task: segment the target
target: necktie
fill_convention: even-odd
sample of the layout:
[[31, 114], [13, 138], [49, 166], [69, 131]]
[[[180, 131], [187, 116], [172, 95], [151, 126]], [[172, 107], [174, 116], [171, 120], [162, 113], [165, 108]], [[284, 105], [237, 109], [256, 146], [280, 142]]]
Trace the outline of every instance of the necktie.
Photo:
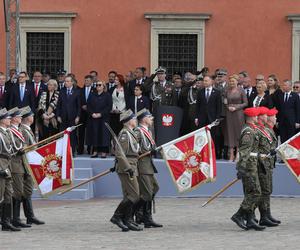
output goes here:
[[37, 98], [38, 95], [39, 90], [38, 92], [39, 89], [38, 88], [38, 84], [35, 84], [35, 95]]
[[21, 101], [23, 101], [24, 95], [24, 85], [20, 85], [20, 97]]
[[255, 101], [254, 107], [258, 107], [260, 103], [261, 97], [259, 96], [257, 96], [256, 103]]
[[86, 102], [88, 100], [89, 94], [89, 88], [87, 86], [86, 91]]
[[207, 103], [209, 100], [210, 94], [210, 90], [208, 89], [206, 89], [206, 97]]
[[247, 89], [247, 96], [249, 99], [250, 93], [250, 89]]
[[70, 89], [67, 89], [67, 96], [69, 97], [71, 93]]
[[288, 93], [285, 93], [285, 97], [284, 102], [287, 102], [288, 100]]
[[2, 98], [3, 94], [3, 86], [0, 86], [0, 98]]

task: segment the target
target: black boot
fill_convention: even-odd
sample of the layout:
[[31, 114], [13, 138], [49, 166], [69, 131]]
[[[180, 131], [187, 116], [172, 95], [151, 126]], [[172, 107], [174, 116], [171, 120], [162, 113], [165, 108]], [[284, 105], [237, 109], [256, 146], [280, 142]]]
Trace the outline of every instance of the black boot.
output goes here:
[[129, 231], [129, 228], [123, 223], [122, 219], [126, 211], [127, 207], [127, 206], [126, 202], [122, 201], [117, 208], [113, 216], [110, 220], [113, 224], [117, 225], [118, 227], [122, 229], [123, 232], [125, 232]]
[[134, 231], [141, 231], [144, 229], [138, 225], [134, 223], [133, 224], [132, 218], [134, 203], [129, 200], [127, 202], [127, 207], [125, 213], [125, 215], [123, 219], [124, 224], [131, 230]]
[[45, 222], [38, 219], [34, 216], [33, 208], [32, 203], [31, 197], [27, 198], [23, 198], [22, 203], [23, 201], [23, 205], [24, 213], [27, 219], [27, 224], [32, 224], [41, 225], [45, 224]]
[[231, 217], [231, 220], [236, 223], [239, 227], [245, 230], [249, 230], [248, 229], [245, 223], [246, 215], [247, 214], [245, 210], [240, 207], [238, 211]]
[[144, 224], [143, 215], [143, 207], [145, 203], [146, 202], [142, 199], [141, 199], [136, 203], [134, 204], [133, 209], [133, 214], [135, 217], [135, 223], [138, 225], [142, 224], [143, 222]]
[[11, 204], [3, 204], [2, 207], [2, 231], [21, 231], [21, 229], [15, 227], [10, 223], [11, 219]]
[[31, 225], [23, 223], [20, 218], [20, 209], [21, 201], [17, 199], [13, 198], [13, 217], [12, 224], [14, 227], [21, 228], [30, 228], [31, 226]]
[[265, 229], [265, 227], [263, 226], [261, 226], [255, 222], [253, 217], [253, 213], [252, 211], [248, 211], [247, 216], [247, 223], [246, 225], [248, 229], [253, 229], [257, 231], [261, 231]]
[[269, 220], [275, 223], [280, 224], [281, 224], [281, 221], [276, 219], [272, 217], [270, 208], [268, 208], [267, 211], [267, 216]]
[[159, 227], [163, 227], [163, 225], [159, 224], [154, 221], [153, 222], [152, 213], [152, 201], [147, 201], [144, 207], [144, 222], [145, 228], [151, 228], [151, 227], [155, 228]]
[[275, 223], [270, 220], [267, 215], [267, 210], [260, 208], [259, 209], [261, 216], [260, 220], [259, 225], [269, 227], [273, 227], [278, 226], [278, 223]]

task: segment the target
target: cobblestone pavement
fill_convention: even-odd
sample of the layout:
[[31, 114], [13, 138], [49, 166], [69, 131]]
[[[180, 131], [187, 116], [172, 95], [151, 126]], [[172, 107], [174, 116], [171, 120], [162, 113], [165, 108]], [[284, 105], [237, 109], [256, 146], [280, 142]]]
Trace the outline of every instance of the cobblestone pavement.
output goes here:
[[118, 249], [122, 250], [133, 249], [240, 249], [299, 249], [300, 220], [299, 216], [300, 198], [273, 198], [272, 203], [274, 216], [282, 220], [282, 224], [275, 228], [269, 228], [262, 232], [240, 230], [229, 218], [237, 209], [241, 200], [237, 198], [221, 198], [202, 209], [201, 204], [207, 199], [201, 198], [166, 198], [157, 200], [157, 212], [154, 216], [155, 220], [165, 225], [160, 229], [146, 229], [141, 232], [131, 232], [123, 233], [114, 225], [108, 222], [119, 201], [114, 199], [102, 199], [87, 201], [34, 201], [36, 216], [46, 221], [46, 226], [35, 226], [17, 233], [0, 232], [0, 250], [7, 250], [21, 249], [26, 250], [34, 250], [86, 249]]

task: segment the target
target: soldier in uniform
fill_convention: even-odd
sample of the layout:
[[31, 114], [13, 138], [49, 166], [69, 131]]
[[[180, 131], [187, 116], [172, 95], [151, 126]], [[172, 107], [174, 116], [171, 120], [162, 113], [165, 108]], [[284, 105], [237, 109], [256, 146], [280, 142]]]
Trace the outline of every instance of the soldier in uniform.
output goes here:
[[11, 177], [11, 159], [12, 149], [10, 137], [7, 130], [10, 125], [10, 118], [9, 114], [5, 108], [0, 110], [0, 206], [2, 210], [1, 217], [2, 231], [20, 231], [20, 229], [15, 227], [11, 224], [12, 199], [12, 195], [13, 191]]
[[16, 107], [8, 111], [10, 112], [11, 118], [11, 125], [8, 130], [9, 135], [12, 143], [12, 148], [13, 156], [11, 160], [12, 183], [13, 189], [13, 217], [12, 224], [16, 227], [26, 228], [31, 227], [31, 225], [23, 223], [20, 218], [20, 207], [22, 200], [24, 192], [25, 173], [28, 174], [25, 168], [23, 160], [23, 154], [22, 149], [25, 142], [24, 138], [22, 134], [19, 130], [19, 125], [21, 124], [22, 116], [21, 111]]
[[269, 180], [272, 180], [272, 173], [271, 173], [273, 166], [271, 166], [271, 159], [269, 156], [273, 142], [273, 138], [269, 131], [267, 131], [265, 126], [267, 122], [268, 116], [267, 116], [269, 109], [265, 107], [259, 107], [260, 114], [258, 115], [257, 129], [259, 137], [259, 146], [258, 169], [258, 173], [261, 189], [261, 198], [258, 204], [257, 203], [260, 214], [260, 219], [259, 224], [263, 226], [271, 227], [278, 226], [278, 224], [270, 220], [268, 214], [268, 207], [270, 199], [270, 196], [272, 192], [272, 182]]
[[174, 84], [166, 80], [166, 69], [162, 67], [160, 67], [155, 70], [156, 76], [157, 74], [158, 81], [155, 82], [151, 81], [145, 81], [144, 85], [145, 91], [146, 92], [150, 91], [150, 98], [153, 102], [152, 106], [152, 110], [154, 114], [156, 113], [158, 106], [162, 105], [171, 106], [176, 106], [177, 104], [177, 97], [175, 88]]
[[[162, 225], [157, 223], [153, 221], [152, 214], [152, 202], [156, 193], [158, 192], [159, 186], [157, 181], [154, 175], [157, 171], [153, 163], [151, 154], [138, 160], [138, 170], [139, 174], [138, 179], [140, 191], [140, 199], [136, 208], [137, 211], [141, 207], [142, 213], [136, 212], [136, 223], [143, 222], [145, 227], [145, 228], [158, 227], [162, 227]], [[155, 150], [155, 142], [152, 136], [150, 129], [153, 124], [153, 118], [150, 112], [145, 109], [143, 109], [137, 113], [137, 117], [139, 122], [139, 126], [135, 130], [140, 146], [140, 154]]]
[[123, 199], [115, 211], [113, 216], [110, 221], [115, 224], [123, 230], [121, 231], [127, 231], [131, 230], [136, 231], [141, 231], [142, 229], [139, 225], [135, 224], [132, 219], [134, 210], [134, 206], [136, 205], [140, 198], [140, 194], [138, 180], [137, 178], [138, 174], [137, 165], [139, 153], [139, 145], [137, 137], [134, 130], [137, 125], [136, 117], [130, 109], [120, 114], [120, 120], [124, 125], [123, 129], [119, 133], [118, 139], [120, 146], [116, 145], [115, 150], [116, 162], [115, 169], [121, 182], [122, 189], [123, 193]]
[[[246, 123], [241, 131], [241, 135], [239, 145], [239, 152], [240, 156], [237, 165], [237, 177], [242, 180], [243, 187], [244, 191], [244, 199], [239, 209], [231, 218], [239, 227], [245, 230], [249, 229], [262, 230], [266, 227], [258, 225], [254, 218], [254, 210], [256, 206], [259, 202], [261, 198], [261, 189], [259, 181], [257, 166], [259, 138], [256, 125], [255, 124], [257, 121], [257, 115], [259, 114], [259, 110], [255, 108], [248, 108], [243, 111], [246, 117]], [[246, 225], [245, 222], [245, 218], [246, 220]]]
[[[41, 225], [46, 223], [36, 218], [33, 211], [32, 200], [31, 198], [34, 186], [32, 178], [30, 174], [26, 172], [24, 178], [24, 189], [23, 198], [22, 200], [25, 217], [27, 218], [27, 224], [30, 224]], [[36, 143], [34, 134], [33, 133], [30, 126], [34, 121], [34, 114], [30, 108], [31, 107], [27, 106], [21, 109], [22, 115], [22, 122], [19, 129], [23, 136], [25, 141], [24, 146], [27, 146], [32, 145]]]
[[276, 219], [271, 215], [270, 202], [270, 195], [272, 194], [272, 190], [273, 184], [272, 186], [273, 168], [275, 167], [276, 157], [276, 152], [275, 150], [277, 146], [277, 138], [275, 133], [273, 129], [276, 123], [276, 116], [278, 112], [275, 108], [273, 109], [269, 109], [267, 114], [268, 118], [267, 117], [266, 131], [268, 131], [272, 139], [272, 141], [270, 151], [270, 155], [271, 156], [266, 159], [270, 162], [269, 165], [268, 182], [270, 187], [269, 192], [266, 196], [265, 201], [265, 207], [267, 211], [265, 215], [269, 218], [268, 219], [275, 223], [280, 224], [281, 222], [282, 221]]

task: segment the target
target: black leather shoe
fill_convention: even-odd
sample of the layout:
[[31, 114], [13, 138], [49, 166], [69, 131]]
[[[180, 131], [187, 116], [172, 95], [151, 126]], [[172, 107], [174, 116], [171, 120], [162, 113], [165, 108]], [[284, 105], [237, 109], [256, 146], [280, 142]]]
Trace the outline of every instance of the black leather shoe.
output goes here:
[[262, 217], [260, 220], [259, 225], [269, 227], [274, 227], [280, 225], [277, 223], [275, 223], [268, 219], [270, 218], [267, 217]]
[[27, 224], [30, 224], [41, 225], [45, 224], [45, 222], [40, 220], [35, 217], [30, 217], [32, 218], [27, 218]]
[[29, 228], [32, 226], [29, 224], [22, 223], [22, 221], [20, 220], [18, 221], [13, 221], [12, 224], [14, 227], [21, 228]]
[[114, 216], [110, 219], [110, 223], [111, 222], [116, 225], [120, 228], [121, 228], [123, 232], [125, 232], [129, 231], [129, 228], [125, 225], [124, 224], [121, 218]]
[[267, 213], [267, 215], [268, 219], [275, 223], [280, 224], [281, 224], [281, 221], [276, 219], [271, 215], [271, 211], [270, 208], [268, 208]]
[[244, 212], [244, 211], [241, 207], [231, 218], [231, 220], [237, 224], [240, 228], [244, 230], [248, 230], [248, 229], [245, 223]]
[[94, 155], [91, 155], [90, 159], [91, 158], [98, 158], [98, 154]]
[[142, 231], [143, 229], [143, 228], [127, 221], [124, 221], [124, 224], [132, 231]]
[[261, 226], [254, 221], [253, 214], [252, 212], [248, 212], [247, 220], [247, 224], [246, 225], [248, 229], [253, 229], [257, 231], [261, 231], [265, 229], [265, 226]]

